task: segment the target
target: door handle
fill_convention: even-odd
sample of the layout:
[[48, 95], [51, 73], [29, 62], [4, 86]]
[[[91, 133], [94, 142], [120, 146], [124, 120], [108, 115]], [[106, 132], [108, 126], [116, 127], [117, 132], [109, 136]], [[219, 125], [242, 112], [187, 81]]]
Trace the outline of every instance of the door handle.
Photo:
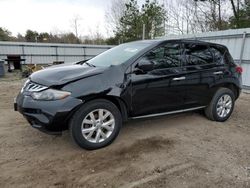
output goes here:
[[216, 71], [218, 72], [213, 72], [214, 75], [218, 75], [223, 74], [223, 71]]
[[174, 81], [185, 80], [187, 78], [183, 76], [184, 77], [179, 77], [173, 78]]

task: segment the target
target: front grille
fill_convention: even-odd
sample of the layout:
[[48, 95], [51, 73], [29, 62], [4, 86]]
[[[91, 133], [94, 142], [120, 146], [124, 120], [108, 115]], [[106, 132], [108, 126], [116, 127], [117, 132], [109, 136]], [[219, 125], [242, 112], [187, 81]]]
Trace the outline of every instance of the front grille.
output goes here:
[[29, 80], [27, 81], [26, 81], [21, 91], [21, 92], [25, 91], [30, 92], [38, 92], [46, 89], [49, 87], [44, 86], [34, 83]]

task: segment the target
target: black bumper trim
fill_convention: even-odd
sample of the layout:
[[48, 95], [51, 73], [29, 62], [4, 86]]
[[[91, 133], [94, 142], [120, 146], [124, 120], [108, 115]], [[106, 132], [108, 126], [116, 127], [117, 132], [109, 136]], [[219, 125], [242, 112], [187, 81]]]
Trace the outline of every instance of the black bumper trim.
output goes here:
[[14, 111], [18, 111], [17, 103], [14, 103]]
[[46, 128], [41, 125], [33, 124], [31, 124], [32, 127], [39, 130], [40, 131], [47, 134], [52, 135], [62, 136], [62, 131], [50, 131], [46, 129]]

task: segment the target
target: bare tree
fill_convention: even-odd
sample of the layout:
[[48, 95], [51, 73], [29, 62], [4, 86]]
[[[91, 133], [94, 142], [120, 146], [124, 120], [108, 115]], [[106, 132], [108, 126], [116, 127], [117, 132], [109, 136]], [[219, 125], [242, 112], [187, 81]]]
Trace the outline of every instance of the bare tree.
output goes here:
[[224, 29], [227, 27], [225, 10], [228, 9], [228, 1], [224, 0], [177, 0], [175, 1], [171, 0], [167, 0], [167, 17], [169, 18], [168, 27], [172, 33], [177, 33], [184, 34], [202, 32], [218, 30]]
[[166, 7], [168, 21], [167, 19], [167, 25], [168, 33], [185, 34], [197, 32], [200, 30], [202, 30], [202, 26], [204, 26], [200, 23], [200, 19], [196, 19], [200, 16], [197, 15], [197, 7], [195, 6], [195, 2], [188, 0], [180, 0], [176, 1], [167, 1], [169, 2], [165, 5]]
[[128, 0], [112, 0], [112, 1], [109, 7], [106, 11], [105, 17], [106, 19], [107, 24], [106, 26], [107, 32], [112, 33], [116, 30], [120, 23], [120, 20], [124, 13], [126, 8], [125, 5]]
[[88, 30], [88, 34], [85, 36], [81, 36], [81, 39], [82, 43], [87, 44], [94, 44], [99, 45], [106, 44], [106, 41], [104, 37], [100, 31], [99, 25], [98, 25], [95, 27], [86, 29]]
[[78, 15], [74, 15], [74, 16], [71, 22], [72, 22], [71, 25], [74, 31], [75, 36], [78, 38], [79, 37], [78, 34], [79, 29], [80, 25], [79, 22], [81, 19], [82, 18]]

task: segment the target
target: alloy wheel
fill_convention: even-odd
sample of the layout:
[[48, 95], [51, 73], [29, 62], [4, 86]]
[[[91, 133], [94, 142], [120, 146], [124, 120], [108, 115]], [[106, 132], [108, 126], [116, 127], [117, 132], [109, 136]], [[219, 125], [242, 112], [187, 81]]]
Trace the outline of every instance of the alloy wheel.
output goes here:
[[92, 143], [100, 143], [106, 140], [112, 133], [114, 129], [115, 125], [115, 120], [113, 114], [109, 111], [105, 109], [97, 109], [92, 111], [88, 114], [87, 115], [82, 122], [81, 129], [83, 137], [88, 141]]
[[230, 95], [226, 94], [225, 94], [221, 96], [218, 101], [216, 107], [216, 111], [218, 116], [222, 118], [226, 117], [231, 111], [232, 107], [232, 99]]

